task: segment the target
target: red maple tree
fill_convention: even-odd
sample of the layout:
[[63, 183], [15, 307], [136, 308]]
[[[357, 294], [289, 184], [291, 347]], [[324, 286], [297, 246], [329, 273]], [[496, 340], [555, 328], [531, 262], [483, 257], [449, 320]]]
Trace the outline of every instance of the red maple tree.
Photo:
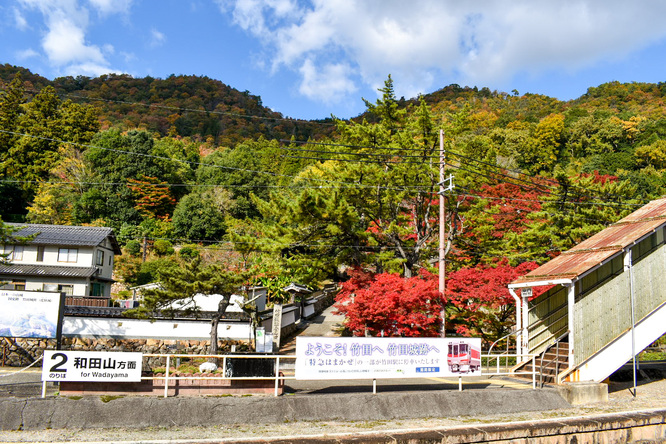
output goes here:
[[[538, 267], [535, 262], [526, 262], [514, 267], [508, 264], [508, 260], [504, 259], [493, 265], [480, 265], [455, 271], [448, 274], [446, 286], [446, 298], [449, 308], [446, 321], [447, 329], [454, 329], [459, 335], [481, 337], [488, 341], [492, 341], [500, 338], [509, 332], [515, 323], [515, 302], [508, 290], [508, 284], [517, 278]], [[546, 291], [547, 287], [534, 288], [533, 298]]]
[[385, 273], [375, 274], [355, 268], [348, 270], [349, 280], [342, 284], [342, 288], [336, 297], [336, 307], [338, 312], [346, 316], [346, 327], [355, 337], [367, 334], [374, 336], [422, 336], [431, 337], [438, 336], [441, 323], [440, 314], [442, 307], [437, 278], [423, 269], [417, 276], [405, 278], [397, 274]]

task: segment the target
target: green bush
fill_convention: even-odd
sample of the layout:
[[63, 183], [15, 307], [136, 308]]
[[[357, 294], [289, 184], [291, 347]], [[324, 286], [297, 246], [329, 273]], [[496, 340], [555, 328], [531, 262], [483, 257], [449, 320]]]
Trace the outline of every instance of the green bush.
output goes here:
[[154, 241], [153, 246], [153, 251], [160, 257], [172, 254], [174, 253], [174, 249], [171, 243], [166, 240], [159, 239]]
[[137, 240], [131, 240], [126, 243], [126, 244], [124, 248], [127, 253], [132, 256], [139, 256], [141, 253], [141, 243]]
[[198, 250], [195, 246], [189, 245], [185, 245], [180, 249], [179, 254], [183, 259], [191, 260], [197, 258], [201, 255], [200, 254]]

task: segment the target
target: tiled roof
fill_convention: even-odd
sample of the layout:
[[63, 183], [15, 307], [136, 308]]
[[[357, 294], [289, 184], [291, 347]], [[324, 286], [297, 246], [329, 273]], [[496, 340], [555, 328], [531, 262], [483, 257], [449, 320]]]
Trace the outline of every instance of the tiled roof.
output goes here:
[[97, 267], [79, 267], [57, 266], [29, 265], [17, 264], [10, 265], [0, 265], [0, 276], [37, 276], [60, 277], [67, 277], [86, 278], [94, 276], [97, 271]]
[[7, 225], [21, 229], [13, 234], [20, 237], [36, 236], [27, 243], [42, 245], [79, 246], [97, 246], [103, 243], [106, 238], [109, 237], [115, 253], [120, 255], [120, 250], [114, 235], [112, 228], [103, 227], [81, 226], [73, 226], [38, 224], [29, 224], [7, 223]]
[[536, 269], [512, 282], [510, 285], [515, 285], [533, 282], [540, 283], [561, 279], [575, 279], [614, 256], [627, 247], [666, 224], [666, 197], [651, 202], [624, 218]]

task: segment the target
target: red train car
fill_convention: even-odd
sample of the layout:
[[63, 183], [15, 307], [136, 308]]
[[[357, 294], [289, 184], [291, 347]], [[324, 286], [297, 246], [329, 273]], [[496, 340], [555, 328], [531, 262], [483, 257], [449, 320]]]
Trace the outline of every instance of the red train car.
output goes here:
[[450, 372], [455, 373], [467, 373], [479, 370], [481, 366], [481, 350], [475, 346], [462, 340], [449, 342], [447, 360]]

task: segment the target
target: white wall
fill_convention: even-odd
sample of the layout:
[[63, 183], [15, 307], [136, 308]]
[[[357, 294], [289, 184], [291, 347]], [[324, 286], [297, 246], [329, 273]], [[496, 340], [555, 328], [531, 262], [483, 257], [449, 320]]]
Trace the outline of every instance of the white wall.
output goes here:
[[[63, 336], [68, 337], [129, 339], [167, 339], [190, 340], [205, 340], [210, 338], [210, 321], [155, 320], [157, 321], [133, 319], [65, 316], [63, 324]], [[247, 341], [250, 337], [250, 329], [247, 322], [228, 322], [222, 321], [218, 326], [218, 335], [219, 339], [242, 340]]]
[[43, 291], [43, 287], [45, 283], [52, 284], [73, 285], [73, 296], [87, 296], [87, 288], [86, 281], [82, 279], [69, 278], [44, 277], [46, 278], [30, 277], [25, 277], [26, 283], [26, 290], [37, 291]]

